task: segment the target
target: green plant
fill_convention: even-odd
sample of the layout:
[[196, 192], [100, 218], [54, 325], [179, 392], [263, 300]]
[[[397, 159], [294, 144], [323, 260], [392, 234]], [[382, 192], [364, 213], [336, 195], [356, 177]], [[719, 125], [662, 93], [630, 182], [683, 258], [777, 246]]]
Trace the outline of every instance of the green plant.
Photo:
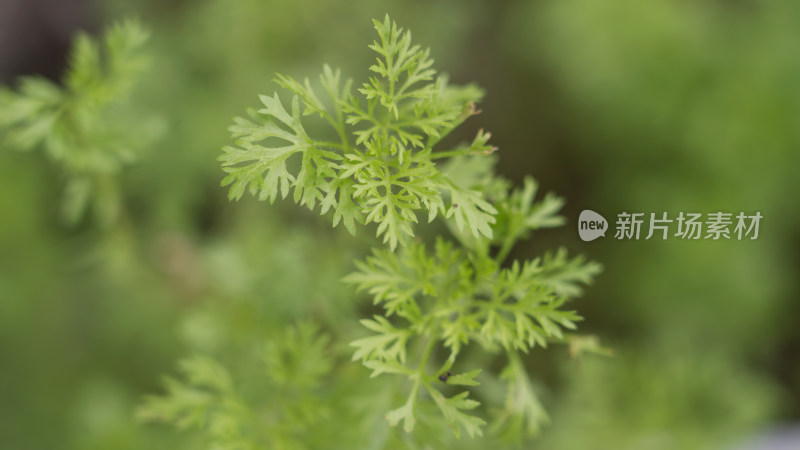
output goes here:
[[[321, 96], [308, 79], [301, 82], [280, 74], [275, 81], [292, 94], [288, 109], [278, 94], [259, 96], [264, 108], [248, 111], [249, 119], [236, 118], [230, 129], [235, 145], [226, 147], [220, 159], [227, 175], [221, 184], [230, 186], [229, 198], [238, 199], [247, 191], [264, 201], [292, 195], [293, 201], [324, 214], [332, 211], [334, 227], [340, 222], [354, 235], [358, 224], [376, 223], [387, 249], [377, 249], [343, 281], [369, 293], [385, 313], [360, 322], [373, 333], [350, 344], [356, 349], [353, 358], [372, 370], [372, 377], [385, 373], [406, 377], [411, 384], [405, 403], [385, 416], [393, 426], [401, 422], [408, 433], [415, 429], [422, 390], [433, 401], [457, 437], [464, 430], [470, 437], [482, 434], [484, 419], [469, 412], [479, 405], [466, 390], [447, 397], [448, 385], [478, 386], [482, 367], [469, 367], [454, 375], [461, 354], [475, 343], [486, 355], [505, 354], [506, 368], [501, 372], [509, 391], [505, 405], [500, 405], [498, 422], [520, 420], [527, 432], [534, 433], [546, 416], [531, 388], [519, 356], [538, 346], [567, 339], [564, 330], [573, 330], [580, 316], [563, 308], [600, 269], [599, 265], [569, 258], [563, 250], [529, 261], [503, 265], [515, 243], [534, 230], [561, 225], [564, 221], [556, 215], [563, 201], [551, 195], [535, 202], [537, 185], [527, 178], [522, 189], [512, 190], [509, 182], [493, 173], [495, 147], [488, 145], [489, 134], [480, 130], [471, 144], [439, 149], [441, 141], [474, 113], [483, 92], [473, 86], [453, 87], [433, 69], [429, 51], [411, 43], [411, 33], [401, 29], [387, 17], [374, 23], [380, 39], [369, 47], [379, 54], [376, 63], [369, 68], [374, 75], [354, 93], [351, 80], [344, 80], [339, 71], [325, 66], [319, 82], [326, 96]], [[428, 246], [419, 239], [417, 230], [420, 214], [430, 223], [441, 217], [456, 240], [450, 241], [440, 234]], [[310, 116], [316, 117], [329, 126], [329, 139], [311, 137]]]
[[[0, 156], [0, 338], [3, 362], [0, 374], [0, 442], [13, 449], [299, 449], [674, 448], [703, 450], [737, 445], [774, 422], [798, 417], [797, 357], [796, 252], [791, 251], [799, 209], [787, 208], [786, 195], [799, 180], [790, 164], [798, 135], [790, 125], [800, 97], [791, 95], [799, 66], [792, 42], [800, 28], [787, 2], [636, 3], [616, 1], [515, 2], [500, 9], [492, 2], [382, 3], [334, 0], [314, 4], [244, 0], [205, 0], [198, 2], [97, 2], [96, 26], [122, 14], [148, 18], [146, 45], [111, 56], [106, 33], [80, 38], [97, 52], [80, 71], [107, 75], [73, 90], [74, 62], [48, 87], [62, 97], [50, 104], [24, 81], [0, 90], [1, 144]], [[372, 208], [350, 192], [352, 222], [339, 218], [358, 238], [329, 223], [336, 218], [345, 150], [331, 146], [333, 175], [323, 176], [313, 212], [284, 200], [271, 207], [243, 192], [241, 202], [226, 202], [216, 155], [230, 139], [224, 122], [263, 92], [262, 77], [279, 67], [307, 89], [302, 75], [322, 57], [340, 67], [339, 91], [357, 97], [370, 116], [362, 85], [372, 51], [352, 51], [373, 40], [367, 19], [386, 10], [402, 11], [404, 23], [435, 46], [436, 68], [480, 65], [494, 102], [431, 146], [435, 169], [457, 185], [479, 193], [492, 208], [491, 239], [457, 224], [451, 193], [431, 177], [444, 205], [429, 224], [426, 204], [412, 205], [411, 237], [400, 228], [394, 248], [373, 238], [382, 217], [365, 224]], [[567, 360], [567, 355], [600, 350], [596, 337], [565, 334], [566, 345], [524, 352], [487, 345], [480, 329], [469, 333], [449, 370], [439, 371], [453, 352], [444, 328], [471, 317], [447, 310], [493, 299], [493, 276], [535, 257], [569, 230], [528, 230], [524, 214], [506, 211], [503, 198], [536, 187], [521, 181], [530, 166], [543, 186], [567, 193], [571, 204], [595, 205], [609, 211], [634, 208], [755, 209], [771, 219], [761, 238], [752, 243], [585, 245], [587, 253], [615, 267], [590, 294], [603, 304], [565, 303], [556, 311], [574, 309], [591, 317], [588, 327], [613, 340], [619, 357]], [[8, 54], [57, 65], [62, 55], [42, 54], [35, 45], [64, 32], [66, 15], [44, 24], [3, 28], [2, 77], [10, 76]], [[411, 407], [412, 433], [388, 423], [386, 413], [406, 404], [418, 379], [404, 373], [375, 376], [360, 362], [393, 367], [391, 334], [359, 326], [359, 319], [403, 334], [405, 359], [399, 370], [417, 372], [428, 340], [436, 340]], [[481, 405], [463, 412], [486, 421], [481, 438], [456, 438], [436, 402], [463, 394]], [[320, 112], [310, 114], [299, 96], [300, 124], [312, 141], [342, 144], [342, 136]], [[501, 153], [438, 157], [470, 146], [480, 121], [503, 140]], [[556, 251], [541, 265], [554, 268], [541, 275], [557, 293], [582, 285], [561, 281], [568, 264], [584, 264]], [[149, 123], [147, 109], [169, 120], [163, 139], [150, 143], [137, 129]], [[351, 125], [342, 109], [348, 146], [369, 158], [369, 150], [354, 133], [371, 128], [368, 120]], [[335, 104], [315, 75], [308, 83], [325, 112], [337, 120]], [[303, 153], [286, 157], [288, 199], [294, 196]], [[479, 266], [484, 251], [499, 265], [483, 277], [456, 273]], [[14, 30], [35, 30], [58, 25], [57, 32], [18, 40]], [[85, 106], [103, 84], [111, 92], [91, 114]], [[498, 155], [519, 190], [492, 174]], [[59, 207], [82, 226], [60, 227], [52, 222]], [[427, 147], [428, 134], [417, 128], [422, 143], [405, 145], [403, 157]], [[439, 254], [473, 258], [446, 271]], [[270, 149], [291, 144], [272, 136], [255, 144]], [[68, 155], [52, 157], [50, 141], [67, 143]], [[292, 92], [278, 88], [283, 108], [291, 116]], [[112, 161], [111, 171], [80, 162], [81, 158]], [[137, 426], [130, 413], [139, 405], [139, 418], [167, 425]], [[113, 89], [112, 72], [130, 80], [130, 88]], [[401, 316], [415, 304], [428, 322]], [[387, 113], [379, 94], [371, 117]], [[156, 385], [160, 373], [171, 373], [161, 392]], [[39, 143], [20, 146], [32, 129]], [[317, 215], [325, 198], [332, 203], [324, 216]], [[622, 28], [618, 20], [625, 15], [638, 19]], [[377, 337], [379, 354], [365, 356]], [[264, 115], [246, 118], [260, 127]], [[347, 90], [345, 74], [357, 76]]]
[[110, 27], [100, 44], [85, 34], [78, 35], [71, 52], [71, 63], [61, 86], [40, 77], [23, 78], [18, 92], [0, 87], [0, 128], [5, 136], [4, 144], [13, 149], [29, 152], [40, 147], [51, 162], [55, 163], [66, 182], [62, 214], [67, 223], [75, 223], [82, 217], [89, 205], [94, 205], [95, 213], [101, 224], [109, 224], [119, 213], [119, 195], [115, 175], [125, 165], [133, 161], [156, 132], [157, 121], [150, 118], [141, 119], [126, 102], [147, 62], [141, 48], [149, 36], [138, 23], [129, 20]]
[[212, 358], [197, 356], [183, 360], [179, 366], [186, 381], [170, 378], [166, 380], [167, 396], [153, 397], [139, 413], [143, 420], [164, 420], [174, 423], [181, 429], [196, 427], [205, 430], [212, 448], [229, 449], [273, 448], [305, 448], [310, 441], [308, 429], [319, 426], [322, 421], [332, 415], [332, 408], [322, 400], [327, 394], [322, 376], [331, 370], [332, 362], [327, 352], [328, 338], [320, 335], [313, 325], [306, 323], [289, 329], [282, 335], [269, 340], [256, 358], [266, 376], [259, 379], [260, 389], [254, 392], [268, 392], [269, 413], [260, 413], [253, 398], [258, 393], [248, 392], [235, 382], [235, 378], [228, 369]]

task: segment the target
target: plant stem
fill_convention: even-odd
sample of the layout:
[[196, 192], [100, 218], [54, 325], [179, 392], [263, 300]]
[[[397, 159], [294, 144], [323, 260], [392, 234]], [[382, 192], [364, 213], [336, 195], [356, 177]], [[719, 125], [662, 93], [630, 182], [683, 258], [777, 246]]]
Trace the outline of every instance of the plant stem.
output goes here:
[[428, 361], [435, 346], [436, 342], [436, 338], [431, 338], [428, 343], [422, 355], [418, 369], [418, 375], [420, 380], [425, 374], [425, 369], [427, 365]]
[[431, 159], [439, 159], [446, 158], [468, 154], [466, 150], [451, 150], [449, 151], [442, 151], [430, 154]]
[[505, 260], [513, 247], [513, 246], [516, 241], [516, 234], [513, 230], [509, 230], [509, 232], [506, 236], [498, 253], [495, 259], [498, 265], [501, 265]]

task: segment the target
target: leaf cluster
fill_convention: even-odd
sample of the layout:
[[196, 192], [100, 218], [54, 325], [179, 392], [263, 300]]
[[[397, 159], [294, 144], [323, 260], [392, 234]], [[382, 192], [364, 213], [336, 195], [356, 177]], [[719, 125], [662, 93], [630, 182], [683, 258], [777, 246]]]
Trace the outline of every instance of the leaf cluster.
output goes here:
[[[373, 75], [354, 92], [352, 81], [343, 79], [340, 72], [325, 66], [319, 80], [325, 94], [320, 96], [310, 81], [279, 75], [275, 81], [292, 94], [288, 109], [278, 94], [260, 97], [263, 108], [249, 111], [249, 119], [236, 118], [230, 130], [235, 142], [220, 155], [230, 199], [238, 199], [247, 191], [264, 201], [291, 195], [294, 201], [313, 210], [319, 204], [322, 215], [332, 210], [334, 227], [341, 221], [353, 235], [357, 224], [377, 223], [377, 233], [388, 246], [377, 248], [344, 281], [369, 295], [384, 312], [360, 321], [370, 334], [352, 342], [353, 357], [373, 372], [372, 377], [387, 374], [404, 377], [410, 385], [404, 404], [386, 414], [388, 422], [413, 432], [427, 404], [432, 403], [457, 437], [464, 433], [471, 437], [482, 435], [486, 422], [478, 412], [480, 391], [462, 390], [450, 394], [450, 385], [476, 387], [482, 374], [506, 386], [507, 400], [496, 413], [495, 429], [517, 427], [534, 434], [548, 418], [532, 388], [519, 355], [554, 342], [571, 342], [564, 330], [574, 330], [580, 317], [566, 306], [601, 269], [579, 257], [570, 259], [563, 249], [529, 261], [506, 261], [514, 245], [537, 230], [558, 226], [565, 221], [557, 214], [564, 201], [550, 194], [537, 201], [537, 184], [528, 177], [520, 189], [511, 189], [511, 183], [494, 173], [494, 147], [488, 144], [490, 134], [480, 129], [471, 143], [443, 150], [436, 144], [477, 111], [474, 103], [483, 95], [476, 87], [451, 87], [444, 76], [437, 75], [429, 51], [411, 43], [411, 34], [388, 19], [373, 22], [379, 38], [369, 47], [379, 55], [370, 69]], [[502, 355], [508, 367], [496, 376], [478, 367], [452, 374], [467, 349], [477, 349], [485, 354]], [[420, 217], [443, 218], [454, 239], [437, 238], [427, 246], [414, 232]], [[332, 138], [312, 137], [310, 118], [321, 120]]]
[[[411, 33], [398, 27], [387, 16], [384, 22], [374, 21], [380, 39], [370, 46], [378, 55], [377, 62], [369, 68], [375, 74], [354, 93], [352, 80], [343, 78], [340, 71], [325, 66], [319, 80], [322, 96], [307, 78], [302, 82], [281, 74], [275, 81], [292, 95], [288, 105], [277, 94], [260, 96], [262, 108], [248, 111], [249, 118], [236, 118], [230, 130], [236, 145], [224, 147], [220, 160], [227, 175], [221, 184], [230, 185], [229, 198], [238, 200], [246, 190], [262, 200], [291, 197], [294, 201], [313, 210], [318, 204], [321, 215], [332, 211], [334, 227], [341, 221], [351, 234], [355, 234], [357, 224], [377, 223], [377, 233], [392, 249], [414, 236], [413, 226], [424, 216], [430, 222], [438, 216], [453, 217], [459, 228], [467, 227], [474, 235], [491, 237], [496, 210], [480, 193], [457, 184], [444, 173], [436, 162], [441, 158], [494, 151], [486, 143], [489, 134], [479, 133], [472, 145], [455, 150], [435, 150], [436, 144], [476, 111], [474, 104], [483, 94], [475, 87], [453, 87], [433, 69], [429, 50], [411, 44]], [[310, 116], [322, 119], [333, 139], [312, 137], [306, 124]]]
[[75, 40], [70, 55], [70, 64], [61, 85], [40, 77], [27, 77], [22, 79], [16, 91], [0, 87], [0, 135], [4, 146], [21, 151], [41, 150], [59, 169], [66, 179], [65, 199], [63, 203], [63, 213], [66, 220], [73, 223], [79, 220], [91, 202], [95, 204], [100, 219], [111, 220], [115, 214], [117, 196], [112, 175], [134, 160], [144, 145], [156, 132], [158, 122], [150, 118], [131, 117], [124, 106], [148, 60], [142, 49], [149, 35], [136, 21], [125, 21], [110, 27], [99, 41], [81, 33]]
[[[440, 238], [430, 253], [423, 244], [412, 244], [396, 253], [385, 249], [377, 250], [363, 262], [357, 262], [358, 271], [346, 277], [345, 281], [368, 293], [376, 304], [384, 308], [385, 316], [377, 315], [360, 323], [373, 333], [351, 343], [356, 350], [353, 357], [372, 370], [372, 377], [385, 373], [406, 376], [413, 384], [408, 401], [400, 408], [386, 416], [393, 425], [403, 418], [407, 432], [413, 429], [416, 415], [415, 406], [419, 389], [423, 386], [459, 435], [461, 427], [471, 436], [480, 435], [483, 420], [460, 411], [473, 409], [479, 403], [465, 399], [466, 391], [445, 402], [439, 389], [440, 374], [447, 373], [456, 363], [460, 353], [474, 343], [486, 352], [505, 354], [510, 362], [502, 377], [508, 381], [509, 397], [518, 398], [513, 392], [524, 388], [532, 401], [507, 402], [504, 412], [509, 415], [530, 417], [526, 428], [535, 433], [546, 416], [530, 391], [529, 382], [518, 360], [518, 354], [566, 340], [565, 330], [574, 330], [580, 318], [575, 312], [563, 309], [567, 299], [580, 290], [579, 285], [600, 271], [597, 264], [583, 264], [580, 257], [568, 261], [563, 251], [523, 263], [515, 262], [509, 267], [502, 267], [494, 260], [460, 249]], [[416, 343], [443, 349], [446, 357], [434, 365], [430, 351], [408, 357]], [[460, 384], [462, 375], [447, 377], [446, 384]], [[474, 378], [480, 370], [475, 369], [468, 378], [476, 385]]]
[[332, 411], [320, 398], [325, 388], [325, 376], [331, 371], [332, 361], [329, 352], [329, 338], [307, 322], [289, 328], [282, 334], [267, 341], [257, 361], [258, 389], [254, 392], [236, 376], [249, 370], [228, 371], [217, 359], [206, 356], [196, 356], [183, 360], [179, 365], [182, 378], [167, 378], [165, 382], [166, 394], [148, 398], [137, 413], [140, 420], [168, 423], [180, 429], [193, 432], [210, 448], [222, 450], [235, 450], [275, 448], [299, 449], [306, 448], [306, 430], [331, 417]]

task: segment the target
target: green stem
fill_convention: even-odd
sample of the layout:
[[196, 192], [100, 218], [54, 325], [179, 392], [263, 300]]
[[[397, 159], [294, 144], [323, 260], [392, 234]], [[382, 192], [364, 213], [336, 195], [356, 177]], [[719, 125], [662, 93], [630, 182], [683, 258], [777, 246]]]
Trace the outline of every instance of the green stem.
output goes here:
[[412, 408], [413, 410], [421, 386], [423, 383], [427, 386], [426, 376], [425, 371], [426, 367], [436, 343], [436, 339], [431, 338], [428, 342], [423, 352], [417, 372], [409, 377], [415, 379], [409, 396], [412, 402]]
[[506, 354], [508, 358], [509, 364], [509, 366], [513, 366], [514, 370], [518, 370], [522, 365], [522, 361], [519, 355], [516, 351], [507, 351]]
[[432, 352], [435, 347], [436, 342], [436, 338], [431, 338], [428, 343], [422, 355], [419, 367], [418, 368], [418, 380], [425, 376], [425, 369], [430, 358]]
[[421, 380], [419, 376], [415, 380], [410, 393], [409, 398], [411, 399], [412, 405], [412, 411], [413, 411], [416, 404], [416, 402], [419, 392], [421, 384]]
[[495, 259], [496, 263], [500, 265], [504, 262], [513, 247], [513, 246], [516, 241], [516, 234], [513, 229], [510, 229], [508, 234], [507, 234]]
[[453, 150], [449, 151], [444, 151], [433, 153], [430, 156], [432, 160], [446, 158], [463, 155], [467, 155], [467, 150]]
[[349, 152], [349, 143], [345, 131], [345, 127], [342, 114], [339, 112], [337, 115], [338, 120], [335, 119], [328, 114], [326, 114], [326, 118], [331, 125], [336, 131], [342, 143], [335, 146]]
[[313, 141], [315, 146], [318, 147], [330, 147], [340, 149], [344, 148], [343, 144], [333, 142], [317, 141]]

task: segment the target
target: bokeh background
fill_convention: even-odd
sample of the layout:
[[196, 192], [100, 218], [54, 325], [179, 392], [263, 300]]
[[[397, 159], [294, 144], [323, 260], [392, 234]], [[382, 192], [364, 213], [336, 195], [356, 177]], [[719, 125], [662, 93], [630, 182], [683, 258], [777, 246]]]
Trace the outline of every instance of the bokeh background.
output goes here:
[[[373, 55], [365, 46], [374, 39], [370, 20], [387, 14], [414, 33], [415, 42], [431, 46], [438, 68], [456, 83], [474, 82], [487, 90], [482, 114], [463, 125], [464, 140], [484, 127], [500, 150], [500, 172], [516, 182], [531, 173], [543, 188], [566, 198], [567, 227], [538, 233], [512, 256], [527, 259], [559, 244], [602, 263], [606, 270], [575, 306], [585, 318], [581, 330], [599, 335], [615, 356], [570, 360], [562, 349], [535, 353], [527, 363], [553, 422], [526, 449], [758, 449], [762, 437], [784, 432], [800, 419], [800, 204], [800, 4], [794, 1], [476, 0], [441, 1], [289, 0], [0, 0], [0, 81], [12, 87], [20, 76], [37, 74], [57, 81], [66, 67], [70, 41], [78, 29], [95, 34], [116, 18], [137, 17], [153, 33], [147, 48], [154, 59], [133, 100], [137, 109], [158, 115], [165, 129], [147, 152], [123, 174], [124, 215], [117, 226], [100, 230], [89, 223], [67, 228], [57, 219], [63, 179], [40, 155], [0, 151], [0, 447], [11, 449], [123, 449], [198, 448], [190, 434], [138, 423], [133, 414], [144, 395], [160, 392], [162, 375], [175, 372], [175, 361], [192, 352], [220, 355], [233, 367], [248, 354], [250, 342], [273, 335], [288, 323], [309, 318], [345, 340], [364, 313], [340, 279], [370, 244], [369, 231], [359, 241], [285, 201], [272, 206], [247, 199], [229, 205], [216, 158], [227, 139], [230, 119], [256, 103], [256, 94], [273, 92], [275, 71], [298, 77], [315, 74], [326, 61], [362, 82]], [[758, 240], [702, 241], [579, 241], [575, 229], [577, 214], [588, 207], [612, 220], [618, 212], [760, 212], [763, 216]], [[367, 373], [354, 369], [355, 390]]]

